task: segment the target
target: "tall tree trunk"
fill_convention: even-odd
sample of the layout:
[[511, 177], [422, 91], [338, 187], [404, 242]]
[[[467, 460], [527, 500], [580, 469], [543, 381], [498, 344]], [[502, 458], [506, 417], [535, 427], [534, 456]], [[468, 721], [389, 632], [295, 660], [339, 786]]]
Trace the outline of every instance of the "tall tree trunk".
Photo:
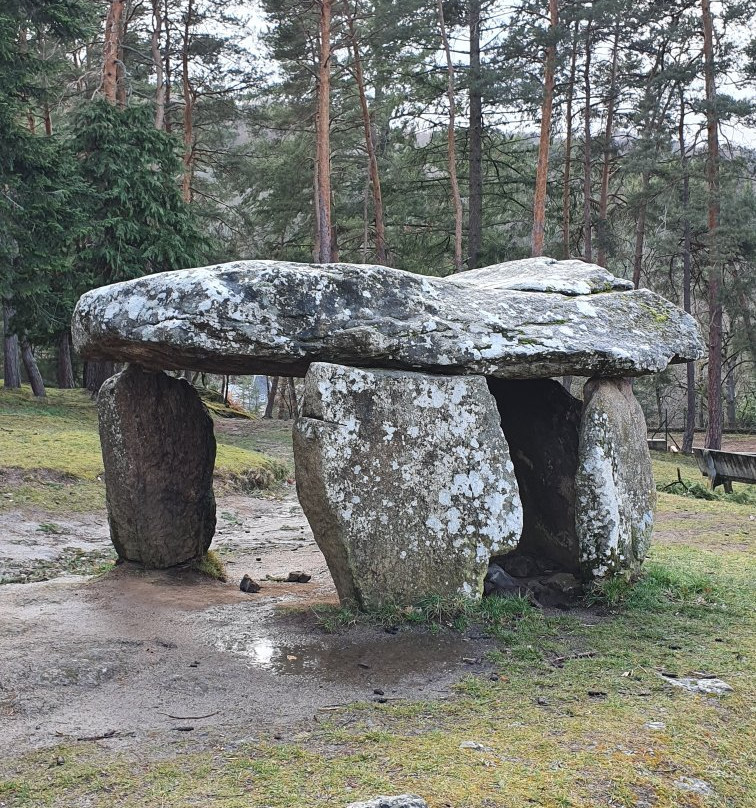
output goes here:
[[164, 62], [165, 105], [165, 110], [164, 127], [165, 131], [170, 133], [172, 129], [171, 118], [169, 114], [171, 102], [171, 48], [169, 6], [169, 0], [165, 0], [163, 16], [163, 23], [165, 31]]
[[737, 428], [736, 397], [736, 365], [735, 356], [729, 358], [726, 364], [726, 382], [725, 387], [727, 424], [728, 429], [733, 430]]
[[533, 224], [531, 242], [531, 253], [533, 257], [542, 255], [544, 245], [549, 152], [551, 133], [551, 124], [555, 79], [556, 47], [556, 37], [558, 22], [557, 0], [549, 0], [550, 25], [549, 30], [550, 42], [546, 49], [544, 77], [544, 94], [541, 113], [541, 122], [535, 187]]
[[115, 366], [113, 362], [108, 360], [89, 361], [85, 365], [84, 381], [86, 389], [90, 391], [93, 395], [96, 395], [103, 383], [115, 373]]
[[3, 326], [4, 348], [4, 388], [9, 389], [17, 389], [21, 387], [18, 337], [11, 329], [11, 321], [14, 312], [7, 300], [2, 300]]
[[450, 177], [451, 191], [454, 213], [455, 230], [454, 243], [454, 273], [461, 272], [463, 268], [462, 245], [463, 219], [463, 213], [456, 168], [455, 99], [455, 88], [454, 69], [444, 20], [443, 5], [443, 0], [437, 0], [437, 7], [441, 39], [445, 54], [447, 67], [447, 95], [449, 106], [448, 131], [448, 168]]
[[644, 251], [648, 193], [650, 186], [650, 169], [644, 169], [642, 173], [641, 186], [640, 204], [637, 215], [635, 231], [635, 240], [633, 266], [633, 284], [636, 289], [640, 287]]
[[[681, 165], [682, 179], [681, 201], [683, 214], [683, 236], [682, 251], [683, 273], [683, 303], [684, 309], [688, 314], [692, 313], [691, 244], [691, 232], [689, 214], [689, 180], [688, 161], [685, 140], [685, 102], [681, 91], [681, 101], [678, 131], [678, 141]], [[692, 454], [695, 429], [696, 400], [695, 377], [695, 361], [686, 362], [686, 415], [682, 446], [682, 451], [687, 454]]]
[[570, 64], [570, 76], [567, 89], [566, 108], [565, 161], [562, 206], [562, 256], [565, 260], [570, 258], [570, 236], [571, 190], [570, 186], [571, 176], [572, 141], [573, 117], [572, 109], [575, 85], [579, 30], [579, 21], [576, 20], [572, 45]]
[[354, 21], [356, 14], [356, 7], [354, 14], [348, 13], [348, 29], [350, 44], [354, 61], [354, 74], [358, 89], [369, 168], [370, 185], [372, 190], [375, 222], [375, 243], [376, 259], [379, 264], [386, 264], [385, 231], [381, 187], [371, 119], [365, 88], [361, 57], [356, 35]]
[[194, 101], [189, 72], [189, 42], [190, 32], [193, 21], [193, 0], [189, 0], [184, 23], [182, 47], [182, 77], [183, 109], [183, 143], [184, 147], [183, 158], [182, 196], [185, 202], [190, 203], [193, 195], [191, 189], [193, 170], [194, 141], [193, 132], [193, 109]]
[[280, 377], [275, 376], [271, 379], [269, 378], [268, 396], [264, 413], [263, 418], [271, 419], [277, 392], [279, 385]]
[[163, 19], [161, 5], [161, 0], [152, 0], [153, 29], [151, 39], [151, 50], [156, 80], [155, 103], [155, 127], [159, 130], [164, 129], [165, 123], [166, 87], [164, 79], [163, 62], [160, 46]]
[[592, 262], [592, 223], [591, 200], [591, 94], [590, 72], [592, 40], [591, 35], [593, 22], [592, 18], [588, 20], [585, 43], [584, 85], [585, 97], [584, 124], [584, 166], [583, 189], [584, 193], [583, 206], [584, 245], [583, 257], [586, 262]]
[[57, 384], [60, 389], [71, 389], [75, 387], [75, 381], [73, 371], [71, 353], [70, 333], [68, 329], [64, 329], [58, 336], [57, 369]]
[[125, 56], [123, 44], [125, 39], [128, 17], [130, 10], [130, 2], [127, 0], [120, 22], [121, 28], [118, 35], [118, 44], [116, 94], [116, 103], [119, 109], [125, 109], [127, 100], [127, 87], [125, 65]]
[[469, 69], [469, 190], [468, 213], [468, 269], [476, 268], [478, 265], [482, 242], [483, 189], [482, 174], [482, 82], [480, 48], [481, 10], [481, 0], [470, 0], [469, 7], [470, 64]]
[[319, 263], [329, 263], [332, 259], [332, 222], [331, 199], [330, 142], [330, 81], [331, 59], [331, 26], [332, 0], [319, 0], [320, 15], [316, 126], [317, 214], [316, 219], [318, 230]]
[[600, 266], [607, 267], [607, 249], [609, 237], [608, 228], [608, 206], [610, 169], [612, 150], [613, 126], [617, 92], [617, 71], [620, 29], [619, 19], [616, 23], [612, 48], [612, 57], [610, 73], [609, 95], [606, 106], [607, 112], [606, 123], [604, 135], [602, 171], [599, 205], [597, 262]]
[[39, 370], [28, 339], [24, 336], [20, 340], [21, 348], [21, 356], [34, 396], [40, 398], [45, 396], [45, 386], [41, 374]]
[[721, 449], [722, 425], [722, 401], [721, 397], [722, 375], [722, 337], [721, 264], [718, 236], [720, 209], [719, 158], [718, 129], [713, 44], [713, 26], [709, 0], [702, 0], [702, 10], [704, 42], [704, 62], [708, 151], [706, 169], [708, 192], [708, 239], [709, 261], [708, 291], [709, 313], [708, 364], [708, 426], [706, 438], [706, 448]]
[[106, 22], [103, 56], [102, 92], [105, 98], [112, 104], [116, 104], [118, 76], [118, 58], [120, 50], [120, 39], [125, 0], [111, 0]]

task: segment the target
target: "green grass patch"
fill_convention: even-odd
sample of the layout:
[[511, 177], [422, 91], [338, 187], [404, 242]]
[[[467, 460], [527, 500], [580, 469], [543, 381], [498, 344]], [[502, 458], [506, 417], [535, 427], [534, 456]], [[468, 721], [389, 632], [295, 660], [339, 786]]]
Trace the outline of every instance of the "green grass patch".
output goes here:
[[216, 552], [211, 550], [206, 553], [199, 559], [192, 563], [192, 569], [209, 578], [223, 582], [227, 582], [227, 571], [225, 565]]
[[[82, 390], [49, 390], [46, 399], [35, 399], [27, 387], [20, 390], [0, 391], [0, 456], [3, 466], [0, 470], [0, 510], [26, 506], [71, 512], [90, 512], [104, 507], [103, 468], [95, 405], [88, 393]], [[249, 491], [268, 487], [285, 478], [289, 472], [286, 462], [218, 440], [218, 442], [215, 477], [221, 486], [232, 490]]]

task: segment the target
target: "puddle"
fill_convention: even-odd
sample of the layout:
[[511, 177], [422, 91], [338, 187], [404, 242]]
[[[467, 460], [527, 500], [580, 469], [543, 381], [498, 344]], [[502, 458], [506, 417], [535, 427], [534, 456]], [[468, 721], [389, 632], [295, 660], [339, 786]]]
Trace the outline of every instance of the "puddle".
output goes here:
[[251, 604], [247, 606], [223, 606], [208, 610], [202, 615], [208, 624], [203, 632], [215, 649], [241, 657], [253, 668], [279, 676], [316, 676], [318, 680], [360, 684], [373, 683], [385, 685], [425, 681], [432, 675], [440, 675], [465, 664], [477, 670], [484, 661], [477, 643], [455, 632], [440, 630], [435, 632], [419, 629], [391, 634], [376, 627], [364, 626], [339, 634], [323, 635], [318, 628], [292, 624], [291, 620], [276, 614], [274, 608]]

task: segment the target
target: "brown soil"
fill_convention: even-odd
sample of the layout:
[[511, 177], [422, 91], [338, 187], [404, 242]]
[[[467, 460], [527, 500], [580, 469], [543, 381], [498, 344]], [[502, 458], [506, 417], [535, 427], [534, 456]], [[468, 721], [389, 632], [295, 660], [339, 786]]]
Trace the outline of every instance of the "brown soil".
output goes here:
[[[309, 607], [316, 603], [337, 603], [331, 578], [290, 485], [281, 498], [228, 496], [219, 500], [219, 528], [213, 546], [228, 567], [228, 583], [209, 580], [186, 568], [152, 573], [125, 564], [94, 578], [66, 574], [66, 553], [91, 554], [98, 560], [111, 551], [104, 514], [69, 517], [34, 511], [0, 513], [0, 570], [30, 569], [43, 562], [50, 580], [0, 586], [0, 717], [0, 753], [112, 733], [109, 745], [162, 744], [185, 734], [176, 727], [192, 726], [195, 743], [232, 728], [237, 736], [288, 733], [335, 705], [377, 698], [373, 689], [382, 689], [388, 699], [443, 698], [465, 673], [484, 671], [487, 641], [453, 633], [417, 631], [389, 634], [379, 628], [359, 625], [342, 634], [326, 635]], [[283, 577], [297, 569], [313, 575], [308, 584], [278, 583], [265, 577]], [[244, 594], [237, 585], [245, 572], [263, 585], [259, 595]]]

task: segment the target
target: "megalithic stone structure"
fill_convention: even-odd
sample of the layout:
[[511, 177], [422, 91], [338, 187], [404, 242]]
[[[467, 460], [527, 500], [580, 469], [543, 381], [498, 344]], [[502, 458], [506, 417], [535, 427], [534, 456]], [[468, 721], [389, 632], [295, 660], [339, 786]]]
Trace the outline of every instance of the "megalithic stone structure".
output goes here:
[[[139, 365], [108, 386], [100, 404], [111, 525], [118, 552], [163, 567], [208, 546], [212, 528], [207, 465], [211, 464], [204, 411], [182, 394], [181, 418], [203, 451], [169, 465], [155, 501], [184, 497], [172, 475], [196, 481], [183, 519], [187, 529], [170, 534], [147, 525], [139, 535], [137, 554], [120, 537], [140, 504], [117, 487], [124, 474], [136, 483], [151, 478], [157, 458], [172, 458], [183, 433], [171, 426], [167, 443], [158, 429], [135, 429], [128, 405], [114, 411], [111, 396], [129, 387], [133, 408], [143, 407], [158, 419], [165, 381], [156, 371], [182, 368], [229, 374], [307, 375], [304, 412], [295, 429], [298, 491], [342, 596], [368, 607], [387, 601], [410, 602], [422, 593], [480, 592], [481, 576], [490, 556], [515, 545], [585, 579], [636, 570], [646, 551], [651, 530], [654, 493], [642, 415], [626, 377], [658, 372], [671, 363], [699, 359], [704, 349], [694, 319], [665, 299], [584, 262], [538, 258], [500, 264], [445, 278], [427, 277], [379, 266], [248, 261], [153, 275], [93, 290], [80, 298], [71, 324], [75, 345], [85, 359], [107, 359]], [[590, 377], [584, 403], [561, 391], [551, 377], [571, 374]], [[436, 389], [439, 407], [428, 407], [422, 389]], [[137, 381], [153, 373], [150, 385]]]

